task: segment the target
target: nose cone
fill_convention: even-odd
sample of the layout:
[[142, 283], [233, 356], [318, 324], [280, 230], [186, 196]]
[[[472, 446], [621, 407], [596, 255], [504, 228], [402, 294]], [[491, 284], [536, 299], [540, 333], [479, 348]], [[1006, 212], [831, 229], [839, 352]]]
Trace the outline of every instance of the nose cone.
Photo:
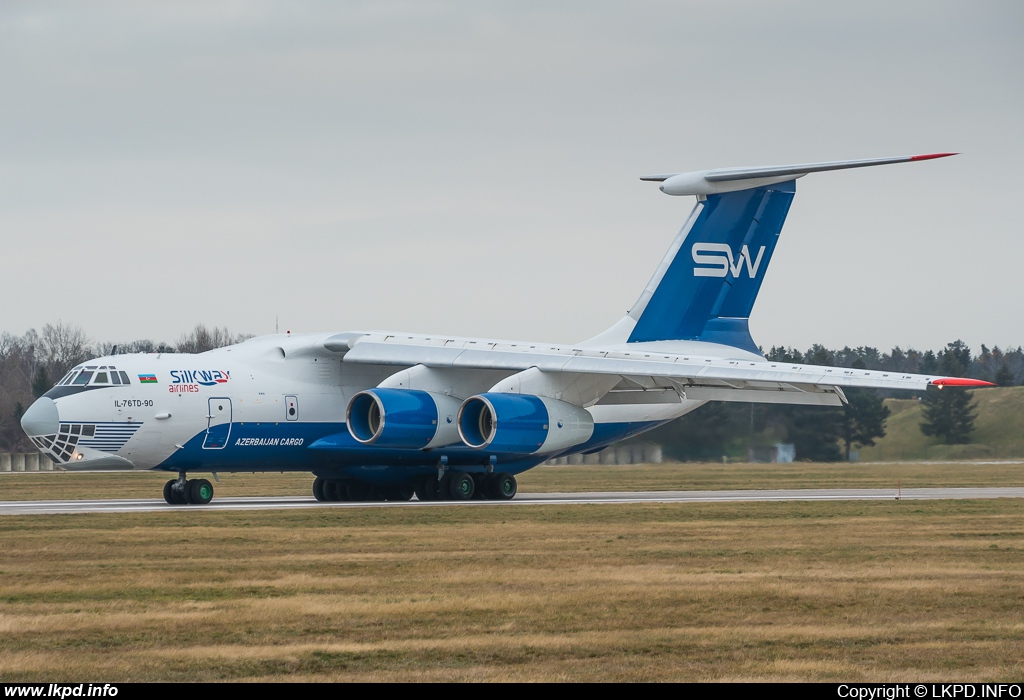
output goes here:
[[36, 400], [23, 415], [21, 419], [22, 428], [29, 437], [33, 437], [57, 434], [59, 429], [59, 417], [57, 407], [52, 399], [44, 397]]

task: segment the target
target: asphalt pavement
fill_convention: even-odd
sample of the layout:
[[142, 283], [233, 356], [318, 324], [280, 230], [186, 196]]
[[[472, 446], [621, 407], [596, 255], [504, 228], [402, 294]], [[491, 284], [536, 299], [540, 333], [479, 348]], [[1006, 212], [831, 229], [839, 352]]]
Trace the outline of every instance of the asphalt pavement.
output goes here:
[[215, 498], [210, 504], [199, 506], [166, 504], [162, 499], [128, 499], [37, 501], [0, 501], [0, 515], [17, 515], [75, 513], [113, 513], [210, 510], [215, 511], [248, 510], [280, 510], [310, 508], [392, 508], [511, 507], [523, 505], [625, 504], [796, 501], [920, 500], [1011, 498], [1024, 498], [1024, 487], [984, 487], [980, 488], [921, 488], [885, 489], [790, 489], [768, 490], [612, 492], [552, 493], [520, 493], [511, 501], [474, 500], [466, 501], [422, 502], [415, 500], [404, 502], [325, 503], [316, 501], [312, 496], [254, 497]]

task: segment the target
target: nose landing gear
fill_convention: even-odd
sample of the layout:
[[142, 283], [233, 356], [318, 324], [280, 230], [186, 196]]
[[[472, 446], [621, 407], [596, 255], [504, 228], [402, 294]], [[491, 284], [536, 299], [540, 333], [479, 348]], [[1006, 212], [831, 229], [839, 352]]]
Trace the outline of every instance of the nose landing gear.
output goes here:
[[201, 505], [209, 503], [212, 499], [214, 491], [213, 486], [208, 480], [204, 479], [187, 480], [183, 471], [177, 479], [172, 479], [165, 483], [163, 490], [164, 500], [171, 505], [177, 505], [190, 504]]

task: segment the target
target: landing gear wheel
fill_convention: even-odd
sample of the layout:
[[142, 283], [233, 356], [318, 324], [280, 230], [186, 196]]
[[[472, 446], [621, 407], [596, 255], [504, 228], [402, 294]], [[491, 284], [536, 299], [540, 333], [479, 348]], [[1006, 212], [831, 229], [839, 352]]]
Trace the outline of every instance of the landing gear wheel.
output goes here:
[[313, 482], [312, 491], [314, 497], [317, 501], [322, 502], [327, 501], [325, 493], [325, 482], [327, 481], [318, 475]]
[[437, 488], [438, 481], [435, 475], [431, 474], [423, 477], [417, 482], [415, 494], [420, 501], [434, 501], [439, 500]]
[[163, 497], [166, 503], [171, 505], [175, 505], [179, 503], [176, 497], [174, 486], [176, 482], [174, 478], [165, 483], [163, 490]]
[[371, 501], [374, 495], [373, 488], [370, 484], [354, 481], [347, 483], [346, 488], [348, 498], [345, 500], [356, 501]]
[[475, 483], [475, 489], [474, 498], [480, 500], [485, 500], [489, 498], [490, 489], [489, 485], [491, 475], [484, 473], [474, 473], [472, 476]]
[[403, 501], [409, 501], [412, 497], [414, 493], [414, 489], [411, 485], [405, 484], [400, 484], [383, 487], [378, 488], [379, 495], [383, 497], [386, 501], [394, 502]]
[[475, 483], [473, 478], [470, 474], [462, 472], [463, 473], [457, 473], [451, 476], [449, 487], [449, 492], [452, 499], [459, 501], [472, 500], [475, 490]]
[[490, 481], [491, 497], [497, 500], [510, 500], [516, 495], [518, 486], [515, 477], [507, 473], [497, 473], [492, 476]]
[[329, 502], [335, 502], [343, 500], [343, 484], [337, 481], [331, 480], [324, 480], [322, 489], [323, 491], [323, 500]]
[[186, 490], [188, 494], [188, 502], [192, 504], [203, 505], [208, 504], [212, 499], [214, 492], [213, 486], [206, 478], [188, 481]]
[[450, 488], [452, 477], [452, 472], [446, 471], [439, 481], [437, 483], [437, 492], [438, 496], [437, 500], [444, 501], [451, 500], [451, 495]]
[[349, 486], [352, 482], [344, 480], [335, 481], [338, 496], [337, 500], [343, 502], [351, 502], [353, 499], [349, 490]]

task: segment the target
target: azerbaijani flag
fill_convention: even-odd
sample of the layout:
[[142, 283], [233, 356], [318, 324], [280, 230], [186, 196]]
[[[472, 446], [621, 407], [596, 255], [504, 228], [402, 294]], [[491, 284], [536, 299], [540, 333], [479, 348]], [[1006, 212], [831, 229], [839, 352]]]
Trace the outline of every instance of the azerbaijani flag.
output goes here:
[[138, 375], [140, 383], [158, 383], [157, 378], [155, 374], [140, 374]]

